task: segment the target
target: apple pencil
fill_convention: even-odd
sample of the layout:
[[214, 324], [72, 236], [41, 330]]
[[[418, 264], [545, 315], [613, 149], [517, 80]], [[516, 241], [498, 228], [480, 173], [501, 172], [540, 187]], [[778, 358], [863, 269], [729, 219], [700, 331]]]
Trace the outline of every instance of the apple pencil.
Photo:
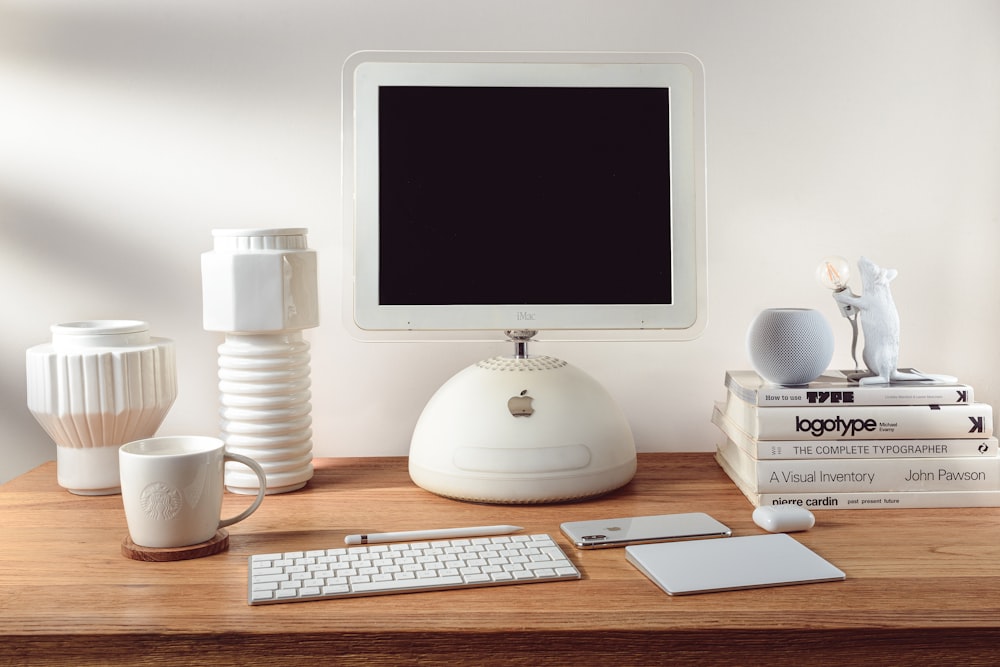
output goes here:
[[400, 541], [418, 541], [508, 534], [523, 530], [523, 527], [508, 525], [496, 525], [492, 526], [482, 526], [442, 529], [346, 535], [345, 543], [349, 545], [370, 544]]

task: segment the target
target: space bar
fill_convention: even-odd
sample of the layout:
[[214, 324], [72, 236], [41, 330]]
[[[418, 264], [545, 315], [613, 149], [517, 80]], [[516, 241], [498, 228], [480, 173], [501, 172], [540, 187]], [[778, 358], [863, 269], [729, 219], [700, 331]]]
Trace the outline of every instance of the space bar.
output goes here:
[[467, 584], [461, 576], [440, 576], [431, 578], [368, 582], [362, 582], [351, 584], [352, 592], [366, 592], [370, 593], [379, 592], [407, 591], [460, 585]]

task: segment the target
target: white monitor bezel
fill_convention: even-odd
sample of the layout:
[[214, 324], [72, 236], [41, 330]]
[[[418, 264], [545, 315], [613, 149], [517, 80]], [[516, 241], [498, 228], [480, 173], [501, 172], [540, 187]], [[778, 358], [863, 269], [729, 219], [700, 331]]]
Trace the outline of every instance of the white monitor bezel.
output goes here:
[[[689, 339], [699, 336], [707, 322], [706, 256], [704, 75], [700, 60], [686, 53], [383, 52], [365, 51], [354, 54], [346, 61], [343, 72], [343, 156], [342, 169], [345, 233], [344, 321], [351, 333], [363, 340], [496, 340], [499, 332], [510, 329], [539, 329], [541, 338], [567, 340], [612, 339], [616, 340]], [[672, 244], [692, 251], [672, 255], [674, 304], [626, 305], [619, 304], [534, 306], [387, 306], [378, 304], [378, 165], [371, 149], [377, 145], [377, 92], [380, 85], [659, 86], [671, 87]], [[531, 311], [535, 318], [526, 319], [524, 312]]]

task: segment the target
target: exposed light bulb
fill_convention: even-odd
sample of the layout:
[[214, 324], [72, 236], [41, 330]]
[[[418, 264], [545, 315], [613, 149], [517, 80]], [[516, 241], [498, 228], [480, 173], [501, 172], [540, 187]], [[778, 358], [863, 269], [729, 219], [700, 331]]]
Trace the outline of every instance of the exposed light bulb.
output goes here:
[[852, 337], [851, 354], [855, 364], [855, 370], [859, 368], [857, 359], [858, 325], [857, 319], [858, 313], [857, 309], [849, 303], [842, 300], [843, 292], [847, 291], [854, 296], [847, 286], [850, 276], [850, 266], [847, 260], [840, 256], [828, 256], [822, 260], [816, 270], [816, 278], [819, 283], [834, 292], [833, 296], [843, 317], [848, 319], [852, 328]]
[[845, 258], [838, 256], [830, 256], [823, 259], [817, 268], [816, 273], [817, 280], [825, 287], [834, 291], [841, 291], [846, 289], [850, 276], [850, 266], [848, 262]]

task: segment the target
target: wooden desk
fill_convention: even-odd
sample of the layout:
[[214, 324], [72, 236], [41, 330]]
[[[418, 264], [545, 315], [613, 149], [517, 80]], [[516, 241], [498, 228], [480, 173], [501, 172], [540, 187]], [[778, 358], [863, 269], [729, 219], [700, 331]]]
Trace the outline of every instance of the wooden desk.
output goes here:
[[[575, 551], [558, 531], [564, 520], [705, 510], [742, 535], [762, 533], [750, 520], [751, 507], [706, 454], [641, 454], [638, 476], [628, 487], [603, 498], [582, 503], [538, 506], [488, 506], [445, 500], [412, 485], [403, 458], [318, 459], [315, 479], [301, 492], [268, 497], [255, 515], [232, 528], [229, 552], [198, 560], [170, 563], [137, 562], [120, 556], [120, 542], [127, 531], [120, 496], [77, 498], [56, 486], [54, 462], [46, 464], [0, 487], [0, 665], [69, 664], [364, 664], [632, 665], [695, 662], [714, 664], [963, 664], [997, 664], [1000, 650], [1000, 509], [924, 510], [847, 510], [819, 512], [817, 527], [797, 538], [844, 570], [848, 581], [681, 597], [668, 597], [625, 561], [622, 550]], [[511, 523], [556, 536], [585, 575], [578, 581], [252, 607], [246, 604], [246, 557], [254, 553], [341, 545], [345, 533], [499, 523]], [[250, 499], [227, 494], [224, 510], [230, 515]]]

